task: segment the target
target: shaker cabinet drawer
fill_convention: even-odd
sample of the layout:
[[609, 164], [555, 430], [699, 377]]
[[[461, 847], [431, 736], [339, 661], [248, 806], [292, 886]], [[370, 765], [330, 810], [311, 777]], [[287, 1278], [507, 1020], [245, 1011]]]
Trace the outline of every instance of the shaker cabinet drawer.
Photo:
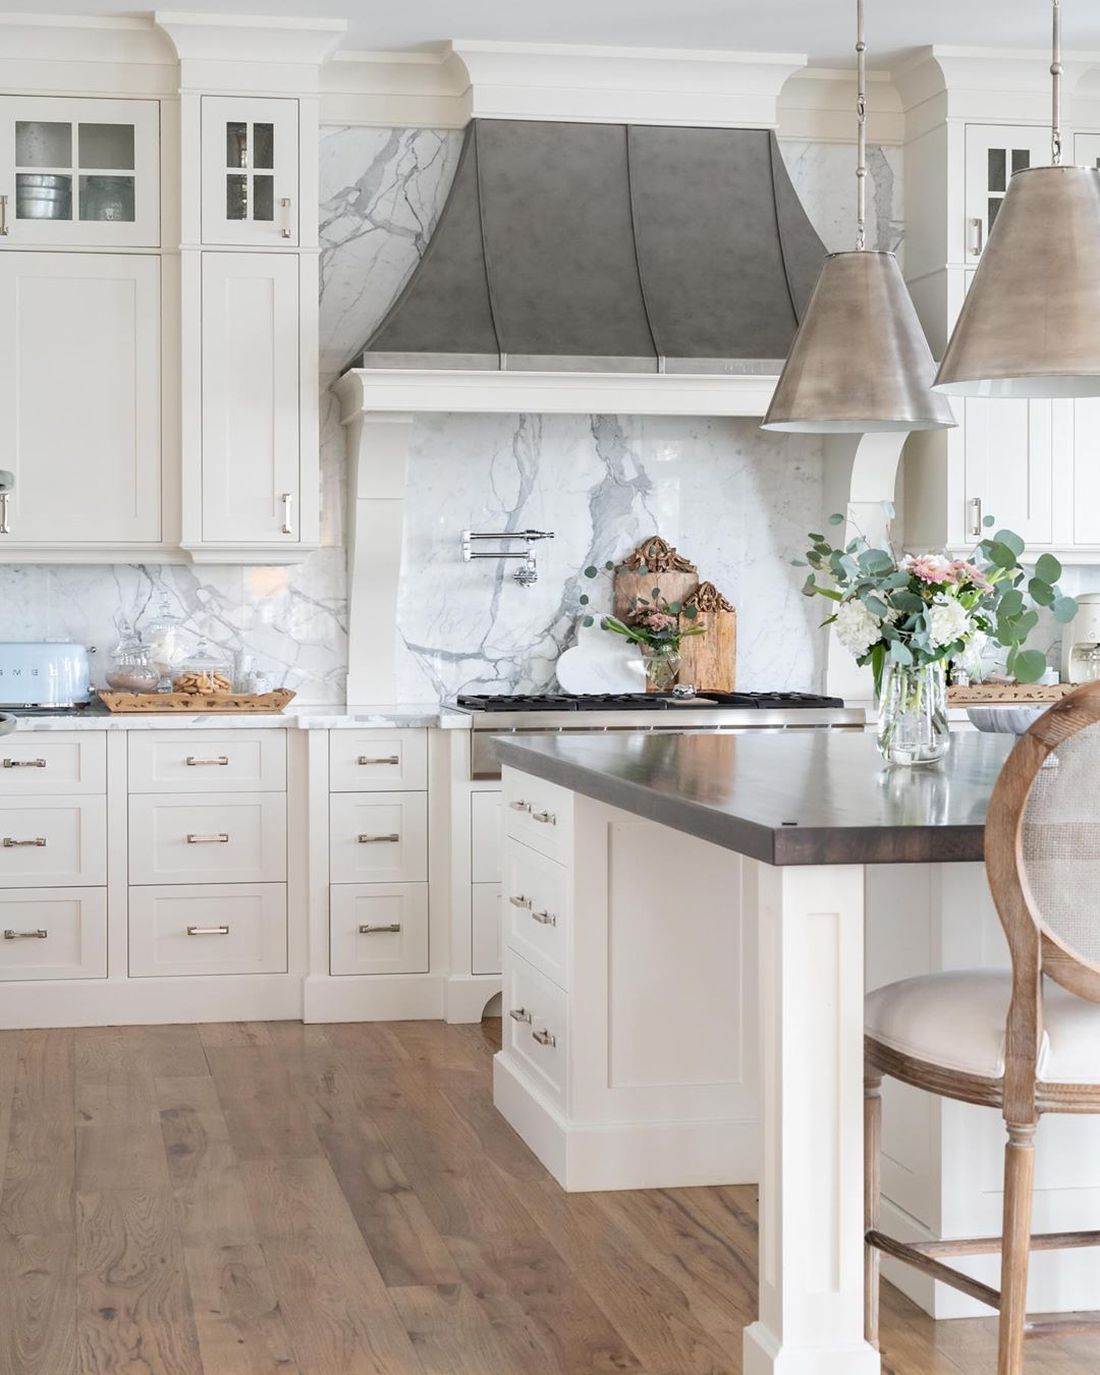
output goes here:
[[286, 972], [287, 960], [286, 888], [280, 883], [132, 888], [129, 897], [129, 972], [132, 977], [266, 973]]
[[569, 924], [568, 869], [511, 839], [506, 846], [504, 882], [501, 907], [505, 943], [564, 990], [568, 988], [567, 965], [567, 948]]
[[17, 731], [0, 741], [0, 796], [44, 796], [60, 794], [104, 794], [106, 789], [106, 734], [99, 732], [62, 733]]
[[234, 791], [286, 791], [286, 731], [280, 728], [218, 732], [211, 730], [132, 732], [129, 737], [129, 789], [130, 793]]
[[568, 999], [566, 994], [509, 949], [506, 953], [503, 983], [503, 1036], [505, 1052], [514, 1058], [521, 1070], [547, 1097], [560, 1106], [564, 1106], [566, 1094]]
[[356, 731], [338, 730], [330, 732], [330, 788], [331, 792], [421, 790], [427, 788], [427, 732], [421, 729], [395, 731], [373, 730]]
[[335, 884], [330, 887], [330, 971], [332, 975], [370, 975], [427, 972], [429, 966], [428, 887], [421, 883], [394, 883], [390, 884]]
[[131, 884], [216, 883], [282, 883], [286, 877], [286, 822], [284, 794], [198, 794], [179, 797], [151, 794], [130, 798], [130, 856], [129, 875]]
[[572, 839], [572, 793], [551, 783], [505, 768], [503, 778], [504, 830], [506, 835], [514, 837], [542, 853], [561, 860], [568, 854]]
[[425, 793], [336, 794], [330, 797], [330, 878], [333, 883], [422, 882], [427, 881], [427, 806]]
[[104, 802], [101, 798], [78, 797], [57, 797], [19, 803], [0, 799], [0, 887], [39, 885], [62, 886], [96, 886], [106, 883], [106, 819]]
[[107, 920], [105, 888], [10, 888], [0, 892], [0, 981], [52, 979], [106, 978], [107, 971]]

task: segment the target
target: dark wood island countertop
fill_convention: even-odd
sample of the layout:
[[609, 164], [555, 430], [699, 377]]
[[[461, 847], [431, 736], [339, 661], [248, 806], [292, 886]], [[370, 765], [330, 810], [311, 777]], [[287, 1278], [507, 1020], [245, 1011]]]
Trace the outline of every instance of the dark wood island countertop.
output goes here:
[[910, 768], [884, 765], [871, 734], [809, 729], [799, 732], [726, 734], [653, 732], [499, 736], [493, 741], [502, 764], [581, 794], [772, 865], [810, 865], [982, 861], [986, 803], [1015, 737], [964, 732], [954, 733], [947, 757], [937, 765]]

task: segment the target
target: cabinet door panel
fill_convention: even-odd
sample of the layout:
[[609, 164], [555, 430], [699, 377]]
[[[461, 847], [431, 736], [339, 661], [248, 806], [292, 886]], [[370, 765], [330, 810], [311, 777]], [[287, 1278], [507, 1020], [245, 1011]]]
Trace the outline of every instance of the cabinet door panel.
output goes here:
[[298, 241], [298, 101], [289, 98], [264, 99], [205, 96], [202, 101], [202, 230], [204, 244], [296, 245]]
[[[1052, 542], [1054, 407], [1066, 404], [1044, 400], [966, 398], [964, 405], [965, 484], [967, 504], [967, 538], [981, 537], [970, 524], [981, 514], [994, 516], [997, 527], [1013, 529], [1029, 544], [1048, 544]], [[972, 505], [980, 500], [980, 509]]]
[[1072, 490], [1072, 542], [1076, 545], [1096, 546], [1100, 544], [1100, 412], [1100, 398], [1083, 398], [1072, 402], [1074, 415]]
[[298, 264], [296, 255], [232, 253], [203, 254], [203, 361], [202, 467], [203, 539], [208, 542], [296, 544], [299, 540], [299, 395]]
[[965, 246], [965, 262], [976, 265], [995, 221], [1012, 175], [1019, 170], [1050, 163], [1050, 129], [1039, 126], [973, 125], [966, 127], [965, 200], [966, 225]]
[[156, 247], [159, 243], [159, 107], [157, 101], [10, 96], [0, 97], [0, 196], [6, 197], [6, 233], [0, 241], [3, 248], [71, 246], [104, 247]]
[[159, 260], [151, 255], [11, 253], [0, 257], [0, 422], [4, 466], [15, 472], [15, 489], [9, 496], [8, 534], [0, 533], [0, 558], [5, 544], [128, 543], [158, 542], [161, 537], [160, 320]]

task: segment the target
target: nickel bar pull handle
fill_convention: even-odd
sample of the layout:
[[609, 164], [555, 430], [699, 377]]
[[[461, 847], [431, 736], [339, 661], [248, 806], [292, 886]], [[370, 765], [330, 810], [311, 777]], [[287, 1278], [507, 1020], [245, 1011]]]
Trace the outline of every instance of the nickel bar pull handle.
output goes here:
[[290, 535], [294, 533], [292, 518], [292, 512], [293, 494], [288, 492], [282, 493], [283, 515], [283, 522], [281, 528], [281, 533], [285, 535]]
[[512, 1019], [518, 1022], [530, 1024], [532, 1021], [532, 1014], [523, 1007], [510, 1010], [509, 1015]]
[[3, 931], [3, 939], [10, 941], [28, 939], [46, 939], [48, 935], [48, 931], [42, 928], [31, 930], [15, 930], [10, 928]]
[[544, 1046], [555, 1047], [557, 1043], [557, 1037], [547, 1029], [537, 1031], [532, 1031], [532, 1036], [535, 1041]]
[[23, 768], [47, 768], [47, 761], [43, 758], [39, 758], [22, 760], [5, 757], [3, 760], [3, 767], [6, 769]]
[[376, 835], [364, 834], [358, 834], [357, 841], [360, 844], [387, 843], [396, 843], [400, 841], [400, 834], [398, 833]]
[[968, 250], [971, 256], [979, 256], [983, 250], [984, 240], [984, 224], [981, 217], [973, 217], [968, 222], [969, 237]]
[[530, 909], [532, 906], [532, 900], [522, 895], [512, 895], [509, 900], [512, 905], [518, 908], [525, 909]]
[[532, 811], [531, 814], [533, 820], [540, 823], [556, 826], [556, 814], [545, 810], [543, 811]]
[[556, 927], [557, 923], [557, 916], [547, 911], [532, 911], [531, 914], [533, 920], [538, 923], [547, 926]]
[[41, 848], [46, 846], [47, 842], [46, 838], [42, 837], [29, 838], [25, 839], [17, 839], [10, 837], [4, 837], [2, 843], [4, 848], [33, 847], [37, 847]]
[[521, 799], [509, 803], [510, 809], [521, 812], [531, 812], [531, 803]]
[[187, 767], [206, 766], [227, 766], [229, 763], [229, 757], [222, 755], [208, 758], [192, 756], [187, 756], [185, 762]]
[[402, 928], [400, 921], [387, 924], [360, 924], [358, 927], [358, 934], [368, 935], [379, 933], [395, 933], [400, 932]]
[[362, 755], [357, 757], [357, 763], [359, 766], [380, 765], [392, 765], [397, 766], [400, 762], [400, 757], [397, 755], [391, 755], [379, 757], [374, 757]]
[[980, 538], [983, 530], [983, 521], [982, 500], [979, 496], [968, 500], [969, 521], [968, 526], [968, 532], [971, 537]]
[[230, 933], [230, 928], [228, 924], [213, 926], [187, 926], [186, 931], [187, 936], [228, 936]]
[[186, 843], [191, 844], [222, 844], [229, 843], [230, 838], [228, 832], [208, 835], [194, 834], [188, 834], [186, 837]]

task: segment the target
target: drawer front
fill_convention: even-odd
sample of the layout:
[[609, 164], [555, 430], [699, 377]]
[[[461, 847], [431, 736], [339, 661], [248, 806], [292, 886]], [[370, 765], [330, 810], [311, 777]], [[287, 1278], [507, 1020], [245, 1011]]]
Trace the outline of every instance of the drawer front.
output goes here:
[[572, 794], [566, 790], [544, 781], [506, 769], [503, 777], [504, 833], [519, 840], [544, 854], [560, 859], [568, 856], [572, 841]]
[[284, 794], [203, 794], [176, 796], [149, 794], [130, 798], [130, 853], [129, 876], [131, 884], [228, 883], [282, 883], [286, 877], [286, 825]]
[[568, 996], [509, 948], [504, 957], [503, 1000], [504, 1045], [507, 1051], [547, 1097], [562, 1108], [566, 1103], [568, 1051], [567, 1036]]
[[427, 731], [422, 729], [398, 731], [371, 730], [357, 731], [336, 730], [330, 732], [330, 790], [334, 792], [424, 790], [427, 786]]
[[367, 975], [425, 973], [429, 967], [428, 887], [422, 883], [381, 883], [368, 885], [335, 884], [330, 887], [330, 971], [332, 975]]
[[131, 732], [128, 739], [129, 789], [131, 793], [183, 792], [196, 793], [219, 791], [244, 792], [286, 791], [286, 731], [280, 728], [222, 731], [209, 730]]
[[18, 731], [0, 740], [0, 796], [35, 796], [89, 794], [103, 794], [106, 790], [106, 736], [104, 732], [59, 733]]
[[330, 798], [330, 878], [333, 883], [413, 883], [427, 881], [427, 803], [425, 793], [336, 794]]
[[563, 989], [568, 989], [567, 954], [569, 911], [568, 871], [561, 865], [511, 839], [506, 846], [505, 873], [501, 910], [506, 944]]
[[107, 913], [105, 888], [26, 888], [0, 891], [0, 981], [53, 979], [105, 978], [107, 974]]
[[86, 797], [55, 797], [32, 801], [0, 800], [0, 887], [50, 886], [96, 886], [106, 883], [106, 811], [103, 799]]
[[497, 974], [501, 973], [501, 951], [502, 917], [501, 900], [502, 888], [500, 883], [480, 883], [472, 885], [471, 972], [476, 975]]
[[282, 883], [244, 884], [189, 887], [160, 886], [131, 888], [129, 895], [129, 972], [131, 977], [272, 973], [287, 971], [286, 889]]
[[475, 883], [500, 883], [502, 875], [502, 848], [503, 838], [501, 812], [503, 794], [498, 790], [471, 793], [471, 881]]

